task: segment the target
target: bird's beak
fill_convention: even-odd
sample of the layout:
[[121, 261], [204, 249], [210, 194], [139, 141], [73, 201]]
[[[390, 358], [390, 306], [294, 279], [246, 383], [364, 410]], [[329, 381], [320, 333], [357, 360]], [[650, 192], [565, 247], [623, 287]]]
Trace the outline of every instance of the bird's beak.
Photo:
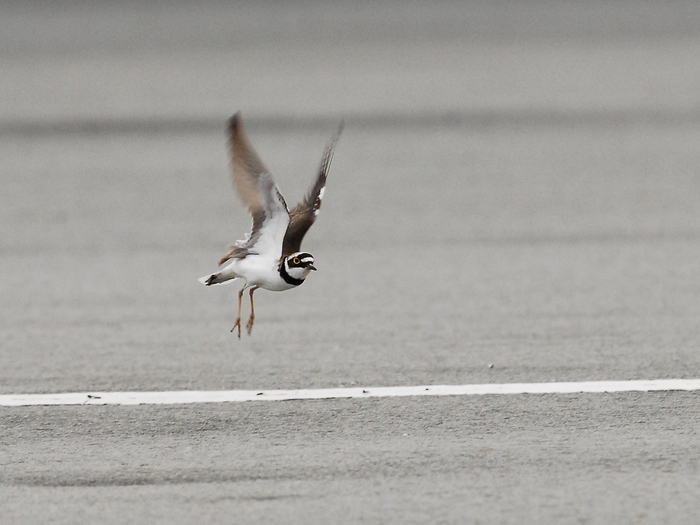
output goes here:
[[308, 267], [310, 270], [317, 271], [317, 268], [312, 265], [309, 265]]

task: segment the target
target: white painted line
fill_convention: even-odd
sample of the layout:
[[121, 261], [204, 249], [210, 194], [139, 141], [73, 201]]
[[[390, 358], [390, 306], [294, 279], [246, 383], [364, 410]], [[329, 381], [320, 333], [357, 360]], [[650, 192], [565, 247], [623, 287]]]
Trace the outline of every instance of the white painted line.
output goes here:
[[686, 391], [700, 390], [700, 379], [668, 379], [662, 380], [608, 381], [531, 383], [464, 385], [433, 385], [398, 387], [374, 387], [296, 390], [249, 390], [203, 391], [141, 392], [102, 392], [0, 395], [0, 406], [65, 405], [141, 405], [177, 404], [318, 399], [422, 396], [451, 396], [474, 395], [596, 393], [611, 392]]

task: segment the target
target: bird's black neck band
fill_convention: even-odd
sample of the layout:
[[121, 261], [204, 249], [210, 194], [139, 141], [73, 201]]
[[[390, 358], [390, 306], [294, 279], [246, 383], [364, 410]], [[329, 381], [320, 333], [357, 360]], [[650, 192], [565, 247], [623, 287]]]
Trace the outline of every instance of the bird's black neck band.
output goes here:
[[285, 267], [285, 260], [284, 258], [279, 267], [279, 271], [280, 275], [285, 282], [293, 286], [297, 286], [301, 285], [304, 281], [304, 279], [298, 279], [291, 276], [287, 271]]

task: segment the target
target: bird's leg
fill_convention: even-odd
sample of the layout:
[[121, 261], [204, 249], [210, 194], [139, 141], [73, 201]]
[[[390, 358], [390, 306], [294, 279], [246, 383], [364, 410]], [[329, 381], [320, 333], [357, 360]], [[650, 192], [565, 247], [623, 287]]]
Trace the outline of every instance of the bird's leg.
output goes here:
[[253, 293], [259, 286], [255, 286], [250, 289], [249, 295], [250, 293], [251, 311], [250, 317], [246, 326], [248, 335], [251, 334], [255, 318], [254, 305]]
[[232, 333], [237, 327], [238, 331], [238, 337], [240, 340], [241, 334], [241, 315], [242, 299], [245, 287], [239, 291], [238, 298], [238, 309], [237, 318], [235, 323], [231, 330]]

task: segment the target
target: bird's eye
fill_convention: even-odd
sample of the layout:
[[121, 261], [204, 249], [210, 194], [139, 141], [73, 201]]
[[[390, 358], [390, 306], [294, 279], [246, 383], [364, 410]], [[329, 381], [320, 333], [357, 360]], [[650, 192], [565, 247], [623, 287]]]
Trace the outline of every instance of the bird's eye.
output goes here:
[[292, 263], [296, 265], [300, 264], [300, 259], [296, 257], [294, 259], [293, 257]]

